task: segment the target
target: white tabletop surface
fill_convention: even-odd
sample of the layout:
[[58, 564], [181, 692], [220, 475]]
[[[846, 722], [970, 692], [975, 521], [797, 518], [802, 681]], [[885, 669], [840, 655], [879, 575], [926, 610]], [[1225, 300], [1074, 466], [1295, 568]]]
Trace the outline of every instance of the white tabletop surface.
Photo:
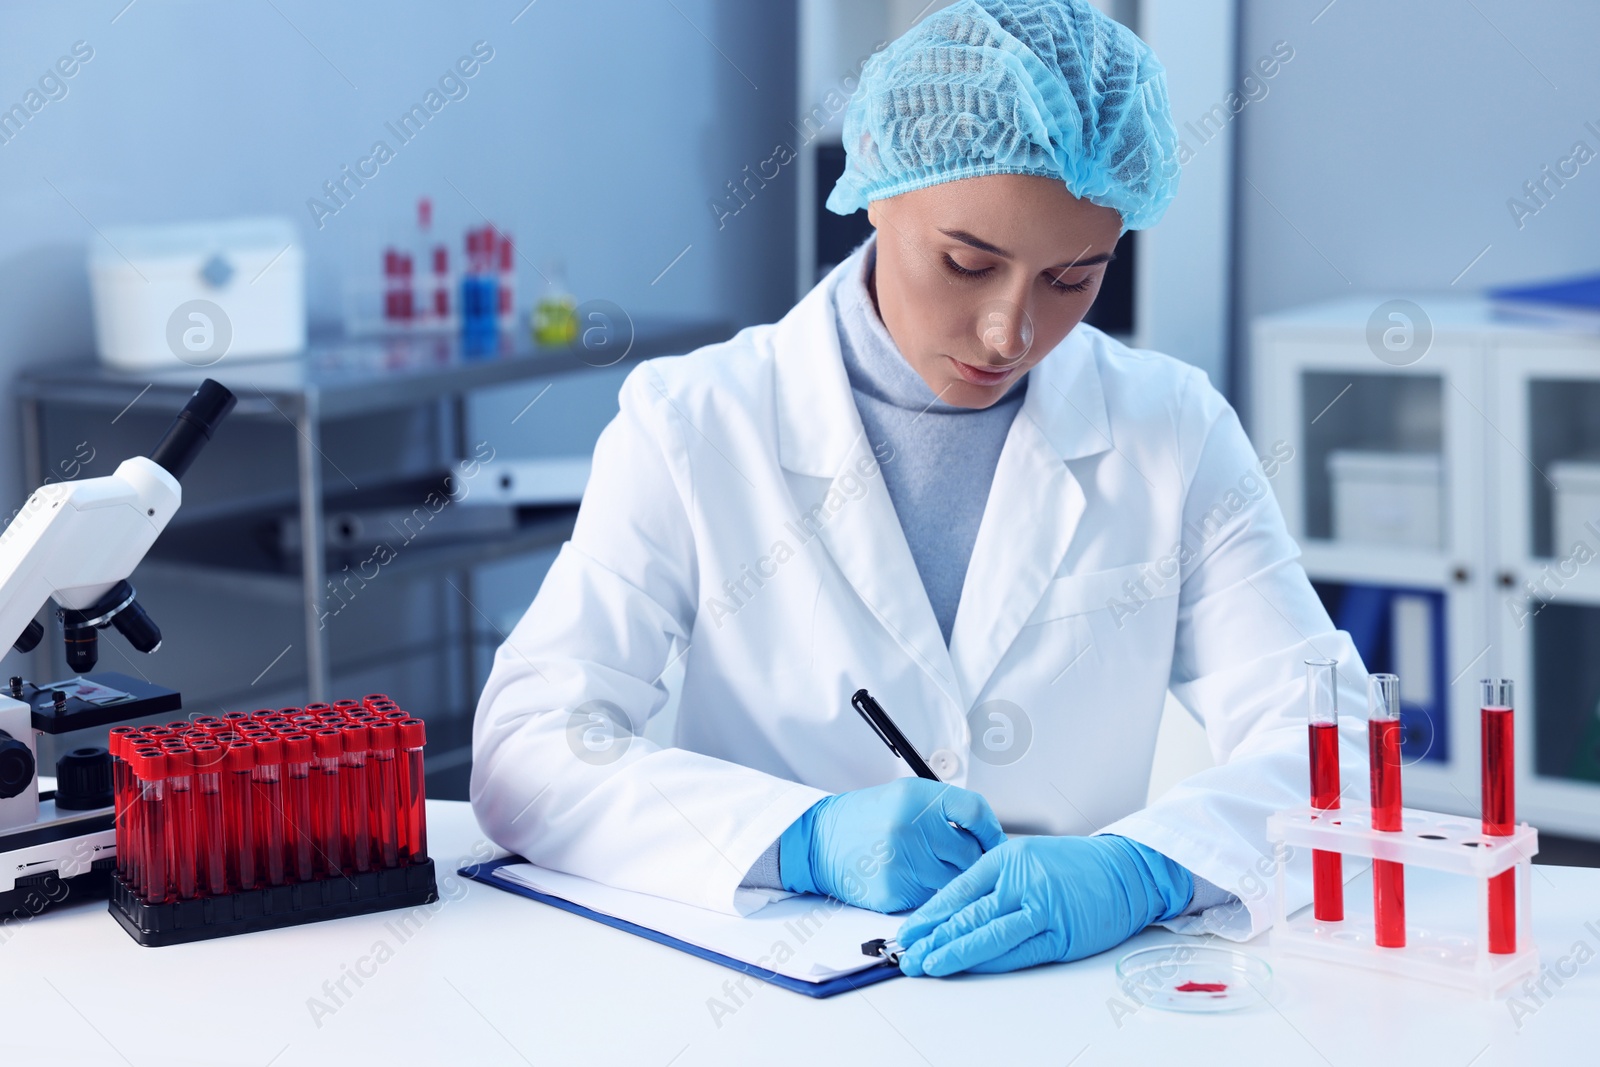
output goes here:
[[[106, 913], [105, 903], [87, 903], [0, 925], [0, 1065], [298, 1065], [622, 1063], [652, 1067], [734, 1064], [842, 1065], [1019, 1063], [1078, 1064], [1417, 1064], [1466, 1065], [1595, 1063], [1600, 1012], [1600, 870], [1540, 866], [1534, 870], [1534, 931], [1545, 962], [1568, 973], [1516, 1019], [1510, 1004], [1323, 963], [1273, 955], [1269, 935], [1243, 947], [1277, 968], [1272, 1003], [1229, 1015], [1187, 1016], [1147, 1008], [1118, 1013], [1113, 964], [1127, 949], [1181, 939], [1155, 930], [1097, 958], [1007, 975], [892, 981], [820, 1001], [747, 980], [748, 997], [731, 987], [737, 973], [625, 933], [454, 875], [455, 867], [487, 856], [489, 848], [464, 802], [429, 802], [430, 850], [440, 870], [441, 902], [402, 940], [387, 913], [160, 949], [139, 948]], [[1461, 881], [1408, 879], [1410, 914], [1424, 914]], [[1363, 875], [1346, 892], [1370, 893]], [[342, 979], [349, 995], [324, 989]], [[734, 1010], [713, 1013], [713, 997]]]

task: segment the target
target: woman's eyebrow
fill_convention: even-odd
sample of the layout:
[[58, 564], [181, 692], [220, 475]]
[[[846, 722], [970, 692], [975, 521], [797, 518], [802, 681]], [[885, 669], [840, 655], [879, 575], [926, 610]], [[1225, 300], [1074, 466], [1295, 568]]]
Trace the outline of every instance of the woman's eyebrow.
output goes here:
[[[977, 249], [1009, 260], [1015, 258], [1009, 252], [964, 230], [951, 230], [939, 228], [938, 232]], [[1059, 272], [1078, 267], [1107, 263], [1115, 259], [1115, 252], [1103, 252], [1054, 266], [1047, 269]]]

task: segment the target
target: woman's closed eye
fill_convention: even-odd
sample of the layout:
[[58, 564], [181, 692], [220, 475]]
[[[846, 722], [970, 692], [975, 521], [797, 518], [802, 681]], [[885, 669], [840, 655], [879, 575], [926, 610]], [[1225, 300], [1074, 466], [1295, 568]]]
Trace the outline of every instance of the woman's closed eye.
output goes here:
[[[1052, 289], [1059, 292], [1080, 293], [1088, 289], [1093, 281], [1092, 275], [1085, 277], [1079, 281], [1070, 283], [1063, 280], [1066, 271], [1053, 275], [1047, 272], [1044, 276]], [[943, 256], [947, 269], [959, 277], [977, 280], [993, 273], [995, 267], [972, 268], [964, 267], [946, 252]]]

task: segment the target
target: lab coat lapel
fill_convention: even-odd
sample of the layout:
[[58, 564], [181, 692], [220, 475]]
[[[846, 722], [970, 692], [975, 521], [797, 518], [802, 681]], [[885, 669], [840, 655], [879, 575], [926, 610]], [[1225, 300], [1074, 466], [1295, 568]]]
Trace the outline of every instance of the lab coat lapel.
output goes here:
[[1028, 394], [1003, 446], [967, 572], [952, 633], [951, 653], [965, 708], [974, 703], [1057, 572], [1086, 508], [1086, 494], [1066, 462], [1105, 451], [1113, 446], [1094, 348], [1082, 330], [1076, 330], [1029, 374]]
[[[774, 334], [776, 377], [775, 407], [780, 464], [801, 477], [789, 479], [796, 507], [795, 529], [819, 538], [850, 585], [897, 643], [950, 698], [960, 700], [954, 667], [855, 405], [842, 362], [831, 296], [845, 271], [860, 268], [860, 254], [849, 256], [780, 321]], [[851, 484], [865, 485], [854, 500], [847, 491]]]

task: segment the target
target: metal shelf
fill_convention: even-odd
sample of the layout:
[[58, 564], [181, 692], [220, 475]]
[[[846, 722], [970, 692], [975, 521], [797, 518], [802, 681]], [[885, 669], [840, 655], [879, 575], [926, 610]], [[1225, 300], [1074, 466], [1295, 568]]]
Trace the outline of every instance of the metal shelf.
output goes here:
[[[30, 487], [43, 483], [46, 418], [55, 406], [124, 411], [136, 401], [146, 415], [177, 412], [201, 380], [212, 376], [240, 398], [232, 419], [285, 420], [292, 428], [296, 494], [259, 494], [240, 500], [186, 500], [182, 519], [166, 531], [148, 560], [152, 573], [181, 567], [186, 577], [226, 579], [236, 593], [242, 586], [273, 596], [292, 595], [297, 585], [304, 630], [308, 699], [328, 699], [332, 658], [318, 612], [330, 567], [342, 567], [347, 558], [329, 552], [325, 545], [322, 432], [325, 423], [356, 416], [429, 407], [440, 409], [455, 439], [438, 459], [443, 467], [467, 456], [466, 399], [473, 391], [527, 380], [590, 373], [660, 355], [683, 353], [729, 337], [731, 325], [715, 320], [659, 316], [633, 319], [616, 308], [606, 322], [591, 322], [578, 345], [543, 349], [522, 333], [504, 335], [486, 346], [444, 334], [368, 338], [318, 337], [295, 359], [222, 361], [210, 367], [124, 373], [89, 360], [22, 369], [15, 380], [24, 440], [24, 483]], [[575, 509], [529, 509], [507, 535], [410, 545], [386, 568], [425, 574], [456, 569], [469, 585], [472, 567], [558, 544], [570, 534]], [[297, 511], [301, 534], [298, 560], [286, 560], [260, 543], [260, 518], [275, 509]], [[470, 704], [475, 683], [468, 670], [461, 699]]]
[[608, 338], [604, 346], [541, 347], [522, 334], [502, 336], [491, 350], [465, 344], [457, 334], [427, 334], [351, 339], [332, 334], [314, 338], [299, 358], [223, 361], [207, 368], [180, 367], [140, 372], [121, 371], [93, 361], [46, 364], [23, 369], [13, 385], [19, 398], [122, 409], [138, 394], [141, 408], [177, 412], [203, 378], [212, 377], [236, 392], [239, 402], [231, 417], [291, 418], [309, 405], [322, 420], [430, 403], [450, 393], [463, 393], [522, 380], [584, 372], [664, 354], [686, 352], [730, 335], [726, 323], [690, 318], [642, 317]]

